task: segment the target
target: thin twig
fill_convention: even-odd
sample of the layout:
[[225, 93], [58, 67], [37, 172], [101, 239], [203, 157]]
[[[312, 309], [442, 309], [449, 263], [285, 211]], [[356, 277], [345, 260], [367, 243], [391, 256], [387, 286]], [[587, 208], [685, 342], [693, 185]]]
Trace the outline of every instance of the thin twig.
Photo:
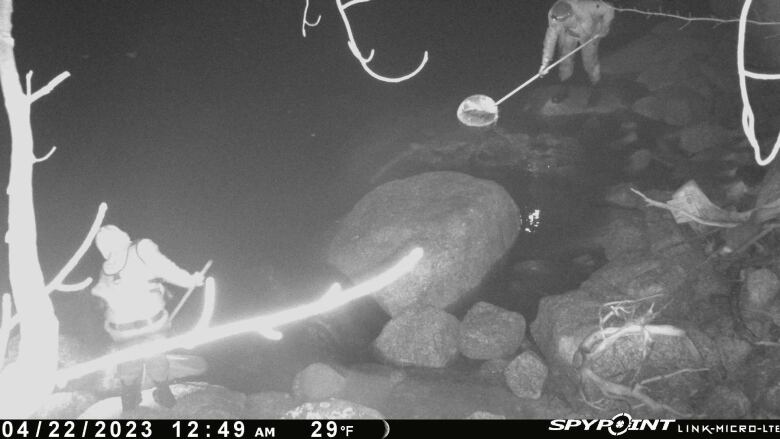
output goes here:
[[[740, 23], [740, 18], [728, 19], [724, 19], [713, 17], [701, 17], [687, 16], [659, 11], [658, 12], [643, 10], [632, 8], [621, 8], [613, 7], [614, 11], [636, 13], [648, 16], [656, 16], [683, 20], [689, 22], [684, 26], [686, 26], [692, 22], [711, 22], [716, 23], [719, 25], [731, 23]], [[746, 20], [747, 23], [763, 26], [780, 25], [780, 22], [766, 22], [754, 20]]]
[[[66, 278], [75, 267], [89, 248], [101, 226], [107, 209], [107, 204], [104, 202], [100, 204], [98, 211], [91, 227], [87, 235], [75, 253], [55, 277], [51, 281], [46, 287], [47, 294], [56, 290], [65, 291], [60, 288]], [[79, 283], [78, 285], [83, 284], [86, 280]], [[91, 278], [88, 282], [91, 283]]]
[[305, 39], [306, 35], [306, 26], [315, 27], [319, 24], [322, 17], [320, 13], [315, 22], [308, 21], [308, 10], [310, 6], [310, 0], [305, 0], [305, 6], [303, 14], [302, 25], [301, 27], [302, 35]]
[[50, 150], [47, 153], [47, 154], [41, 157], [37, 157], [34, 159], [34, 163], [39, 163], [44, 161], [50, 158], [57, 149], [57, 147], [56, 146], [52, 146]]
[[363, 56], [355, 41], [349, 20], [346, 13], [346, 9], [357, 4], [367, 2], [371, 0], [351, 0], [345, 3], [341, 0], [336, 0], [336, 4], [348, 35], [348, 46], [353, 55], [359, 62], [363, 68], [369, 75], [378, 80], [392, 83], [396, 83], [404, 81], [418, 74], [426, 64], [428, 60], [428, 51], [424, 52], [423, 57], [419, 65], [411, 72], [405, 75], [397, 77], [389, 77], [377, 74], [367, 65], [373, 58], [375, 49], [371, 49], [367, 57]]
[[[34, 102], [40, 98], [50, 93], [53, 89], [70, 76], [70, 72], [66, 71], [61, 73], [50, 81], [49, 83], [34, 93], [30, 97], [30, 103]], [[31, 77], [31, 71], [30, 74]]]

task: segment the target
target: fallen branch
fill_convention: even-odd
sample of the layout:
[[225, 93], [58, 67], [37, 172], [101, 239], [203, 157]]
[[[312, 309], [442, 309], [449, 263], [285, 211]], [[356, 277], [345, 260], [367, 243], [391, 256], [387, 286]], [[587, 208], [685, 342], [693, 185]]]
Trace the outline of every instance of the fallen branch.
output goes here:
[[668, 210], [673, 213], [683, 216], [696, 223], [708, 226], [724, 228], [730, 228], [738, 226], [744, 223], [744, 221], [716, 221], [700, 217], [686, 210], [670, 204], [653, 200], [648, 197], [641, 192], [631, 187], [631, 191], [638, 195], [650, 206], [656, 207]]
[[412, 250], [398, 262], [387, 270], [351, 288], [336, 293], [336, 289], [332, 288], [318, 300], [271, 314], [259, 316], [213, 327], [194, 330], [182, 335], [133, 346], [92, 360], [59, 370], [56, 376], [56, 382], [62, 385], [74, 379], [119, 363], [162, 353], [182, 347], [194, 347], [243, 333], [260, 331], [264, 334], [280, 326], [329, 312], [349, 302], [379, 291], [411, 271], [422, 258], [423, 250], [419, 247]]

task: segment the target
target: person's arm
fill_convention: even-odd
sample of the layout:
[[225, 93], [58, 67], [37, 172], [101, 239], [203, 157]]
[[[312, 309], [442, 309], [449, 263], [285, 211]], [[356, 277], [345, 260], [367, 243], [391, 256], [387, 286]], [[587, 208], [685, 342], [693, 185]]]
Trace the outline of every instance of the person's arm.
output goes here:
[[543, 46], [543, 50], [541, 66], [539, 72], [539, 76], [544, 76], [546, 73], [547, 66], [551, 63], [555, 53], [555, 49], [559, 34], [561, 30], [561, 25], [557, 23], [554, 23], [550, 20], [545, 36]]
[[596, 0], [591, 3], [589, 12], [594, 24], [594, 31], [599, 33], [602, 38], [609, 33], [612, 20], [614, 19], [615, 10], [610, 4], [600, 0]]
[[199, 286], [202, 282], [196, 274], [192, 274], [181, 268], [160, 252], [158, 246], [152, 241], [148, 239], [142, 239], [136, 245], [136, 250], [139, 256], [149, 268], [153, 270], [163, 281], [170, 283], [183, 288], [189, 288]]

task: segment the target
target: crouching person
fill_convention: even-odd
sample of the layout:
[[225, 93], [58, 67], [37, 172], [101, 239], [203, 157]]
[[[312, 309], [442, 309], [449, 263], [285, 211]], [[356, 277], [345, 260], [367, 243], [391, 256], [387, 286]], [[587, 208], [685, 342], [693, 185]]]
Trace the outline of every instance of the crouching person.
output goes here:
[[[95, 245], [105, 259], [98, 282], [92, 289], [92, 294], [102, 299], [106, 306], [104, 327], [119, 348], [166, 337], [170, 325], [168, 312], [165, 307], [166, 293], [163, 281], [185, 289], [203, 285], [203, 274], [186, 272], [161, 253], [155, 243], [147, 238], [133, 242], [127, 233], [112, 224], [101, 227], [95, 238]], [[176, 402], [169, 386], [168, 361], [164, 353], [151, 357], [123, 363], [118, 366], [118, 374], [122, 384], [121, 399], [124, 412], [135, 408], [141, 403], [141, 391], [144, 369], [156, 386], [153, 395], [155, 402], [166, 407], [172, 407]]]

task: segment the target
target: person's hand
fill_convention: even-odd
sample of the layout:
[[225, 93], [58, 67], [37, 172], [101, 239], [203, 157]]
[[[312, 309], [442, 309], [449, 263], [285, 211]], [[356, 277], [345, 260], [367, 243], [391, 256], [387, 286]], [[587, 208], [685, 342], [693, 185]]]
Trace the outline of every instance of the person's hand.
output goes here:
[[548, 69], [547, 64], [542, 64], [539, 70], [538, 74], [540, 78], [542, 78], [547, 75]]
[[203, 286], [204, 282], [204, 276], [201, 272], [196, 272], [191, 275], [192, 282], [194, 287], [199, 287]]

